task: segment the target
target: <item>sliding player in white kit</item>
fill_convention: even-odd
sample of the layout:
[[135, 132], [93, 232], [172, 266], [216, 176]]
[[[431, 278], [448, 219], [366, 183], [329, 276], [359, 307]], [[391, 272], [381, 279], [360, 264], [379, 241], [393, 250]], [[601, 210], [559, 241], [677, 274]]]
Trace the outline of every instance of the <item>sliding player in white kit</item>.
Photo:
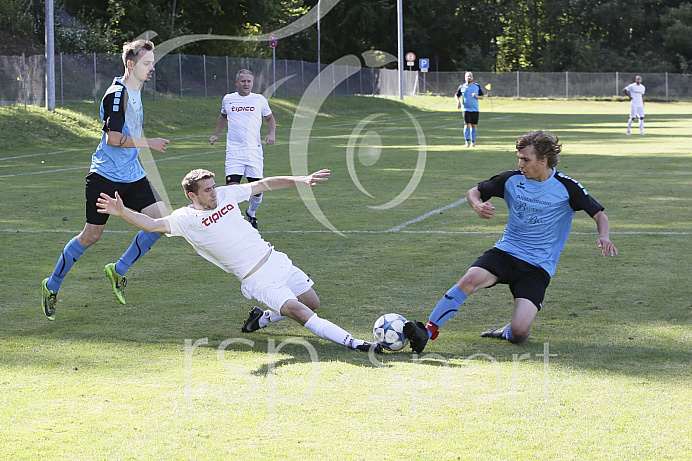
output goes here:
[[247, 299], [254, 298], [271, 308], [263, 312], [258, 306], [252, 309], [242, 328], [245, 333], [258, 330], [273, 322], [289, 317], [295, 320], [317, 336], [358, 351], [381, 353], [381, 345], [357, 339], [334, 323], [319, 317], [313, 311], [319, 307], [320, 301], [312, 287], [313, 282], [303, 271], [293, 265], [287, 255], [274, 249], [242, 216], [237, 203], [247, 200], [254, 194], [300, 185], [314, 187], [317, 183], [328, 179], [330, 170], [320, 170], [308, 176], [285, 176], [265, 178], [252, 183], [215, 188], [214, 173], [198, 168], [187, 174], [182, 182], [185, 193], [193, 204], [176, 210], [168, 217], [154, 219], [125, 207], [118, 193], [113, 198], [103, 192], [97, 203], [99, 212], [121, 217], [138, 228], [151, 232], [165, 233], [169, 236], [183, 236], [199, 254], [228, 273], [233, 273], [241, 282], [241, 291]]
[[[227, 126], [226, 158], [225, 163], [226, 185], [239, 184], [244, 175], [249, 183], [263, 178], [263, 154], [260, 131], [263, 116], [267, 122], [269, 133], [265, 138], [266, 146], [274, 144], [275, 140], [276, 123], [268, 103], [264, 96], [251, 92], [254, 84], [254, 77], [251, 71], [246, 69], [240, 69], [236, 75], [237, 92], [225, 95], [222, 102], [222, 106], [215, 130], [209, 141], [213, 146], [225, 126]], [[258, 228], [256, 212], [262, 200], [262, 193], [250, 197], [250, 205], [245, 211], [248, 220], [254, 228]]]

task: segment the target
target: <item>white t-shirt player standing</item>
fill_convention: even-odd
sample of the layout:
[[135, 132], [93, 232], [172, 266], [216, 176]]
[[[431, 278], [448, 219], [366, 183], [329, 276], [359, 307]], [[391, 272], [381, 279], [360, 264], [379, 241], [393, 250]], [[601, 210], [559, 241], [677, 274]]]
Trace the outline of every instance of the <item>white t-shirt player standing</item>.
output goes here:
[[630, 110], [630, 116], [628, 120], [628, 125], [626, 134], [630, 136], [631, 125], [636, 116], [639, 118], [639, 123], [640, 135], [644, 135], [644, 123], [645, 113], [644, 109], [645, 95], [645, 87], [642, 83], [642, 76], [637, 75], [634, 82], [625, 87], [622, 91], [631, 99]]
[[[240, 69], [236, 75], [237, 92], [225, 95], [222, 102], [221, 112], [218, 119], [215, 131], [209, 141], [213, 146], [225, 126], [227, 129], [226, 156], [225, 165], [226, 185], [239, 184], [244, 175], [249, 183], [263, 178], [263, 154], [260, 129], [262, 125], [262, 117], [266, 120], [269, 132], [265, 138], [266, 146], [274, 144], [275, 140], [276, 123], [266, 98], [260, 94], [252, 93], [255, 78], [249, 69]], [[258, 228], [256, 212], [262, 200], [262, 193], [250, 197], [250, 205], [245, 211], [248, 220], [254, 228]]]

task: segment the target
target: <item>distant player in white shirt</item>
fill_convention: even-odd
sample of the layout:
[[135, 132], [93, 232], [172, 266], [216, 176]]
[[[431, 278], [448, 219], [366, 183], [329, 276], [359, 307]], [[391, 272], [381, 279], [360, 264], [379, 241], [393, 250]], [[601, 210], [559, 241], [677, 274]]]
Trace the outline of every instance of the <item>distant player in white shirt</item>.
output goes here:
[[98, 212], [121, 217], [138, 228], [151, 232], [165, 233], [169, 236], [183, 236], [199, 254], [228, 273], [233, 273], [241, 282], [241, 291], [246, 298], [254, 298], [270, 308], [266, 311], [254, 306], [242, 327], [241, 332], [250, 333], [289, 316], [318, 336], [349, 348], [366, 352], [382, 353], [381, 345], [357, 339], [334, 323], [319, 317], [313, 311], [319, 307], [320, 301], [312, 287], [313, 282], [303, 271], [293, 265], [287, 255], [274, 249], [243, 217], [237, 203], [247, 200], [254, 194], [300, 185], [314, 187], [317, 183], [328, 179], [330, 170], [320, 170], [308, 176], [290, 176], [272, 177], [241, 185], [233, 185], [216, 188], [213, 173], [197, 168], [188, 173], [182, 182], [185, 193], [192, 204], [174, 211], [170, 216], [154, 219], [125, 207], [118, 193], [113, 198], [103, 192], [98, 200]]
[[[265, 138], [266, 146], [274, 144], [275, 140], [276, 123], [271, 110], [267, 101], [262, 95], [251, 92], [254, 84], [254, 77], [251, 71], [246, 69], [240, 69], [236, 75], [237, 92], [225, 95], [215, 131], [209, 141], [213, 146], [224, 127], [227, 127], [226, 159], [225, 163], [226, 185], [239, 184], [244, 175], [249, 183], [263, 178], [263, 154], [260, 131], [262, 124], [262, 117], [266, 120], [269, 132]], [[248, 220], [254, 228], [258, 228], [256, 212], [262, 200], [261, 193], [250, 198], [250, 203], [245, 212]]]
[[640, 135], [644, 135], [644, 122], [645, 114], [644, 110], [645, 94], [645, 87], [642, 83], [642, 77], [638, 75], [635, 78], [635, 82], [630, 84], [623, 89], [623, 92], [631, 99], [630, 116], [626, 134], [630, 136], [631, 125], [636, 116], [639, 118], [639, 123]]

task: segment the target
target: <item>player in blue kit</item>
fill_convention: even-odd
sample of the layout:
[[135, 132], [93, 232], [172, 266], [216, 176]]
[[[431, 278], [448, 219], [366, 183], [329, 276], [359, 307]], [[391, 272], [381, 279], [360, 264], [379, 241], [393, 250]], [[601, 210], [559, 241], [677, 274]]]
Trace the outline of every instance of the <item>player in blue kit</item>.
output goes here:
[[465, 72], [465, 83], [459, 87], [455, 95], [455, 99], [457, 103], [457, 108], [462, 110], [465, 125], [464, 127], [465, 147], [475, 147], [476, 136], [477, 132], [477, 126], [479, 119], [479, 100], [483, 100], [484, 96], [482, 89], [478, 84], [474, 82], [474, 77], [471, 71]]
[[[97, 212], [97, 200], [102, 192], [114, 195], [117, 190], [127, 206], [154, 218], [159, 218], [168, 214], [165, 205], [147, 178], [138, 158], [140, 148], [146, 148], [165, 153], [169, 140], [161, 138], [142, 138], [143, 115], [140, 90], [143, 83], [150, 80], [154, 71], [154, 45], [151, 41], [137, 40], [124, 44], [122, 57], [125, 68], [123, 77], [116, 77], [102, 99], [100, 113], [103, 123], [103, 133], [101, 141], [92, 157], [90, 171], [86, 178], [86, 223], [84, 229], [65, 246], [50, 277], [43, 280], [41, 289], [43, 314], [50, 320], [54, 320], [57, 294], [65, 276], [80, 256], [102, 236], [108, 216]], [[131, 265], [145, 253], [159, 239], [161, 234], [139, 231], [130, 246], [118, 261], [105, 266], [104, 271], [111, 283], [114, 293], [121, 304], [125, 304], [124, 289], [126, 282], [124, 275]]]
[[403, 328], [414, 352], [421, 353], [429, 339], [437, 338], [439, 328], [456, 313], [468, 296], [481, 289], [491, 287], [498, 283], [508, 284], [515, 300], [511, 323], [501, 328], [487, 330], [480, 336], [505, 339], [516, 344], [528, 338], [531, 326], [542, 305], [546, 289], [554, 273], [561, 253], [568, 238], [575, 211], [584, 210], [595, 220], [599, 235], [596, 241], [603, 257], [617, 255], [617, 250], [609, 238], [609, 221], [600, 204], [592, 198], [580, 183], [555, 170], [562, 147], [557, 137], [548, 132], [534, 131], [520, 137], [516, 144], [519, 170], [506, 171], [478, 184], [467, 192], [467, 200], [476, 213], [485, 220], [494, 217], [494, 207], [488, 200], [492, 197], [503, 197], [509, 209], [509, 218], [503, 235], [494, 247], [480, 256], [466, 273], [444, 296], [433, 310], [427, 324], [407, 322]]

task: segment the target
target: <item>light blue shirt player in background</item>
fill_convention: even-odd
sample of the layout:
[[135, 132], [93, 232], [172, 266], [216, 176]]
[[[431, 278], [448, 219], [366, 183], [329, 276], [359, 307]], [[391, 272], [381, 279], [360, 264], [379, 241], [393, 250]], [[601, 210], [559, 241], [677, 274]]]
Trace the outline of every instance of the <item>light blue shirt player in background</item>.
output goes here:
[[108, 144], [109, 133], [119, 132], [124, 136], [132, 138], [142, 138], [143, 114], [140, 89], [135, 90], [129, 89], [122, 82], [123, 77], [116, 77], [104, 96], [100, 109], [100, 116], [104, 123], [104, 131], [96, 151], [92, 156], [90, 171], [98, 174], [112, 181], [130, 183], [144, 178], [146, 174], [138, 159], [139, 151], [137, 147], [124, 147]]
[[554, 273], [561, 253], [569, 236], [573, 217], [577, 211], [584, 210], [595, 220], [599, 235], [596, 241], [603, 257], [617, 255], [617, 250], [609, 238], [609, 221], [602, 206], [575, 180], [555, 171], [562, 145], [558, 143], [558, 138], [547, 132], [534, 131], [520, 137], [516, 144], [519, 170], [506, 171], [478, 184], [467, 192], [468, 203], [481, 218], [488, 219], [494, 217], [494, 207], [488, 200], [492, 197], [503, 197], [509, 209], [509, 217], [503, 236], [492, 249], [480, 256], [468, 271], [444, 296], [431, 313], [427, 324], [407, 322], [403, 329], [414, 351], [420, 354], [429, 339], [436, 339], [441, 326], [454, 315], [469, 295], [481, 289], [491, 287], [498, 283], [508, 284], [514, 298], [514, 308], [511, 323], [501, 328], [487, 330], [480, 336], [505, 339], [515, 343], [526, 339], [536, 315], [541, 308], [546, 289]]
[[[146, 148], [165, 153], [169, 140], [161, 138], [142, 138], [143, 117], [140, 90], [143, 83], [150, 80], [154, 71], [154, 45], [151, 41], [137, 40], [124, 44], [122, 57], [125, 68], [123, 76], [115, 79], [103, 97], [100, 110], [103, 123], [103, 133], [100, 144], [93, 155], [90, 171], [86, 178], [86, 223], [84, 229], [65, 246], [50, 277], [42, 281], [42, 311], [49, 320], [54, 320], [58, 291], [67, 273], [84, 252], [101, 238], [108, 216], [97, 212], [96, 203], [102, 192], [114, 196], [116, 191], [127, 206], [153, 218], [161, 218], [169, 213], [149, 181], [138, 159], [139, 148]], [[104, 269], [114, 293], [121, 304], [125, 304], [124, 289], [126, 282], [124, 275], [131, 265], [150, 249], [153, 244], [160, 238], [160, 234], [140, 231], [128, 249], [116, 263], [107, 264]]]
[[455, 95], [455, 99], [457, 103], [457, 108], [462, 110], [462, 115], [464, 119], [465, 126], [464, 127], [465, 147], [475, 147], [476, 136], [477, 132], [477, 126], [479, 119], [479, 100], [483, 100], [484, 96], [482, 89], [478, 84], [474, 82], [474, 77], [471, 71], [465, 72], [465, 83], [459, 87]]

